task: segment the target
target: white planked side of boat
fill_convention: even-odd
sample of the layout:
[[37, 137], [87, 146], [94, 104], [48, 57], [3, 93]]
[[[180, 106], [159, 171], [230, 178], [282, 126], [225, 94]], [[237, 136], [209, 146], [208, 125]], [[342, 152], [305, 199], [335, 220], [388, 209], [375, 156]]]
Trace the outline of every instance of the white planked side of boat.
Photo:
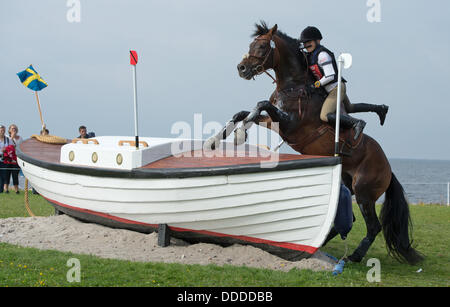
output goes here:
[[331, 228], [336, 212], [340, 186], [341, 164], [308, 168], [237, 174], [228, 174], [179, 178], [137, 178], [103, 177], [60, 171], [43, 167], [23, 160], [19, 156], [18, 161], [25, 176], [36, 190], [60, 211], [81, 219], [114, 227], [119, 227], [148, 232], [156, 230], [159, 224], [167, 224], [173, 236], [195, 242], [232, 243], [251, 244], [260, 247], [289, 260], [295, 260], [310, 256], [323, 244]]

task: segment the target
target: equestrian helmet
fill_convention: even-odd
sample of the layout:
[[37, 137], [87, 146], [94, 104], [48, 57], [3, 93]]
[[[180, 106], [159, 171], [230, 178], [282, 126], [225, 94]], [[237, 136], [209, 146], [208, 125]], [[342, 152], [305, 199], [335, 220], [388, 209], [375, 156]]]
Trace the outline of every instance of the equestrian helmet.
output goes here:
[[321, 40], [322, 38], [321, 32], [317, 28], [312, 26], [307, 26], [301, 33], [300, 38], [300, 42], [304, 43], [305, 42], [315, 40]]

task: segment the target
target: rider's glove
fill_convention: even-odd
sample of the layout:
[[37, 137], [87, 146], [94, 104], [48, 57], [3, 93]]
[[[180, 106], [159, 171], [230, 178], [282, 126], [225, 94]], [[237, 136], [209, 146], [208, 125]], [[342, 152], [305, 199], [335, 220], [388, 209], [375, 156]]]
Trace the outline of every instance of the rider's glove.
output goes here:
[[316, 88], [319, 88], [321, 85], [320, 81], [316, 81], [314, 84], [315, 89]]

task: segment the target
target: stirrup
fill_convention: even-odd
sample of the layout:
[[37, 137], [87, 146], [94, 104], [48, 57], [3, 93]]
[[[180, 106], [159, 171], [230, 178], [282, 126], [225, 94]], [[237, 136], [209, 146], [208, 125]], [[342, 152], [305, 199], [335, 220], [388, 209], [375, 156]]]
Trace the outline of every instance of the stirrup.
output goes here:
[[[362, 132], [363, 132], [364, 128], [365, 128], [366, 122], [362, 120], [358, 120], [358, 121], [353, 127], [353, 128], [355, 131], [354, 141], [355, 140], [357, 140]], [[359, 129], [356, 128], [360, 125], [361, 125], [361, 128]]]

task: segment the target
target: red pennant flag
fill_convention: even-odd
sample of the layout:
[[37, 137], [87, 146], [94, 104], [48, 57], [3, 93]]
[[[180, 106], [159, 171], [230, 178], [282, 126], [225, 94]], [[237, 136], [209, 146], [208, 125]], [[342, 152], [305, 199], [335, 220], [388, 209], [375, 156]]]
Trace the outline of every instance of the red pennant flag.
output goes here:
[[132, 65], [136, 65], [138, 61], [138, 56], [136, 51], [132, 50], [130, 50], [130, 64]]

